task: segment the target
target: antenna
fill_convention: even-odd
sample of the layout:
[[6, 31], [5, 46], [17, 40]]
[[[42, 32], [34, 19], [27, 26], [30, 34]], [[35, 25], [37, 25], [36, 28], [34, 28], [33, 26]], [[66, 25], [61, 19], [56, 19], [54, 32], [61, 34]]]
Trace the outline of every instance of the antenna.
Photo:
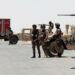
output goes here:
[[56, 16], [75, 16], [75, 14], [59, 14]]

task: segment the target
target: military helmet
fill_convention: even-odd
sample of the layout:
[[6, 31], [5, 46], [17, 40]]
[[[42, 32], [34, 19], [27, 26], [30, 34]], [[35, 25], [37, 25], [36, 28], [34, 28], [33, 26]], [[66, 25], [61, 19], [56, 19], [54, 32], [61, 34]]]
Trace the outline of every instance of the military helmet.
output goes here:
[[49, 21], [49, 26], [53, 28], [54, 28], [54, 26], [53, 22]]
[[44, 23], [43, 25], [41, 26], [45, 28], [46, 27]]
[[34, 24], [31, 26], [34, 28], [38, 27]]
[[42, 25], [39, 27], [42, 28]]
[[56, 28], [59, 28], [60, 26], [60, 24], [59, 23], [55, 23]]
[[53, 24], [51, 23], [53, 22], [49, 21], [49, 25]]

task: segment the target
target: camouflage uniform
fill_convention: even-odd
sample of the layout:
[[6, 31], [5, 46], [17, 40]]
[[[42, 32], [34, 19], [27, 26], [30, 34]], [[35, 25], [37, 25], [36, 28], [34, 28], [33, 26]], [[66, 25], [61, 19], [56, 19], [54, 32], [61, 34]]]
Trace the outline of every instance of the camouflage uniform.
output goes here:
[[59, 24], [57, 24], [56, 29], [57, 27], [55, 34], [53, 36], [52, 40], [49, 42], [51, 42], [50, 49], [53, 54], [54, 52], [53, 56], [55, 53], [59, 53], [58, 54], [63, 52], [62, 48], [61, 50], [61, 44], [62, 46], [61, 41], [60, 43], [62, 33], [60, 27], [59, 29]]
[[[48, 57], [47, 53], [46, 48], [45, 42], [47, 38], [47, 32], [45, 28], [44, 29], [42, 28], [40, 31], [40, 42], [42, 46], [42, 48], [46, 57]], [[44, 28], [46, 26], [43, 25]]]
[[[62, 39], [63, 32], [62, 32], [60, 28], [60, 24], [56, 24], [56, 28], [57, 28], [55, 33], [56, 39], [55, 37], [56, 41], [56, 44], [57, 42], [58, 46], [63, 45], [65, 50], [66, 49], [67, 49], [65, 44], [63, 40]], [[59, 42], [60, 40], [60, 44]]]
[[7, 34], [9, 41], [9, 46], [11, 44], [10, 41], [11, 38], [13, 34], [13, 32], [10, 27], [9, 30], [5, 31], [7, 32], [6, 36]]
[[39, 56], [38, 55], [39, 59], [41, 57], [40, 48], [39, 40], [38, 39], [39, 33], [38, 29], [33, 29], [31, 34], [34, 35], [30, 37], [32, 37], [32, 44], [33, 54], [32, 58], [35, 58], [36, 57], [35, 52], [35, 48], [37, 45], [37, 48]]
[[51, 33], [54, 26], [54, 25], [50, 20], [49, 22], [49, 30], [48, 28], [49, 33]]
[[52, 30], [54, 26], [54, 25], [50, 20], [49, 24], [48, 33], [48, 38], [50, 41], [51, 38], [52, 33], [53, 34]]
[[57, 41], [58, 40], [60, 40], [62, 35], [62, 32], [60, 28], [58, 29], [57, 29], [55, 33]]

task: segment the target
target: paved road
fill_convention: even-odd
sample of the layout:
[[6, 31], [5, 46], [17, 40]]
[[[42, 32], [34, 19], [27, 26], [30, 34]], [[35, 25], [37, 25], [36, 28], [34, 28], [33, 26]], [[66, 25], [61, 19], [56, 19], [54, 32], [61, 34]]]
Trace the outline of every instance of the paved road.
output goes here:
[[41, 52], [42, 54], [42, 58], [36, 58], [34, 59], [30, 58], [32, 55], [32, 51], [31, 46], [30, 44], [26, 44], [22, 42], [20, 42], [16, 45], [8, 45], [8, 42], [0, 42], [0, 75], [75, 75], [75, 52], [74, 50], [70, 51], [65, 51], [62, 58], [55, 57], [53, 58], [43, 58], [44, 54], [43, 56], [43, 52]]

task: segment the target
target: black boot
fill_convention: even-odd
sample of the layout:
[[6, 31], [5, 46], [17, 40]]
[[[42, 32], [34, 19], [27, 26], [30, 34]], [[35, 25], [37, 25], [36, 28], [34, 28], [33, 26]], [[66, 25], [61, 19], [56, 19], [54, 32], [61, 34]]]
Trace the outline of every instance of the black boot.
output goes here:
[[39, 58], [41, 58], [40, 54], [38, 57]]
[[37, 58], [34, 56], [30, 57], [33, 58]]

